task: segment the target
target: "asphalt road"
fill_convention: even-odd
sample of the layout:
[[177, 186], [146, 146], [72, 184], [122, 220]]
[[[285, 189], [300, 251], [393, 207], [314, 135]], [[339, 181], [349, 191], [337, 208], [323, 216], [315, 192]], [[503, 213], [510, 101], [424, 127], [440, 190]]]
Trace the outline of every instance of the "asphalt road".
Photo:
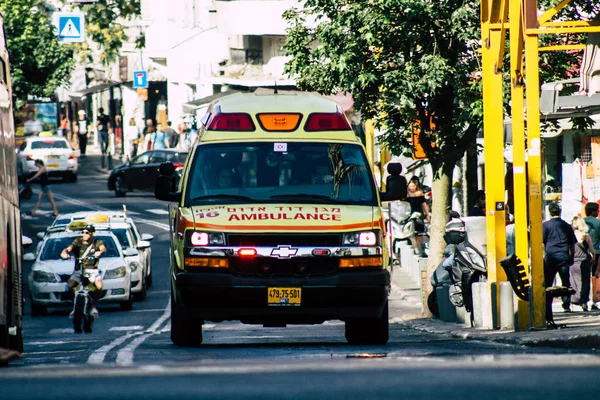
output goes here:
[[[51, 310], [48, 315], [32, 317], [28, 306], [24, 323], [25, 357], [0, 370], [0, 397], [4, 399], [59, 398], [82, 396], [87, 399], [254, 398], [284, 399], [291, 398], [329, 399], [380, 398], [468, 398], [513, 399], [528, 398], [563, 399], [567, 397], [590, 396], [597, 380], [600, 359], [594, 351], [569, 352], [557, 349], [533, 349], [446, 337], [408, 330], [397, 320], [403, 313], [415, 313], [419, 306], [403, 301], [393, 292], [390, 304], [390, 342], [385, 346], [350, 346], [345, 342], [343, 322], [335, 321], [315, 326], [289, 326], [285, 328], [267, 328], [230, 322], [204, 325], [204, 344], [199, 348], [177, 348], [169, 339], [170, 322], [168, 260], [168, 224], [166, 203], [157, 201], [149, 194], [129, 194], [123, 199], [106, 190], [107, 173], [98, 171], [99, 160], [93, 157], [84, 160], [78, 183], [53, 182], [52, 187], [60, 211], [121, 209], [124, 203], [142, 233], [153, 233], [152, 251], [153, 285], [145, 301], [135, 303], [132, 311], [120, 311], [117, 306], [102, 305], [92, 334], [73, 335], [67, 310]], [[45, 199], [40, 212], [35, 217], [23, 216], [24, 234], [31, 237], [36, 245], [35, 233], [44, 230], [52, 221], [51, 206]], [[30, 212], [36, 198], [22, 203], [23, 212]], [[23, 265], [25, 277], [29, 274], [31, 263]]]

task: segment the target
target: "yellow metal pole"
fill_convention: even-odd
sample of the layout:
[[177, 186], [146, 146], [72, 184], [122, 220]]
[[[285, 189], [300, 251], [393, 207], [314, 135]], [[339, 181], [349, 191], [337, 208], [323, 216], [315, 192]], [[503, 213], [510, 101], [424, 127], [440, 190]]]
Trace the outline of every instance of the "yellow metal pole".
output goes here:
[[373, 121], [369, 119], [369, 120], [365, 121], [365, 148], [367, 157], [372, 169], [373, 169], [374, 163], [375, 142], [374, 141], [374, 126]]
[[[514, 213], [515, 221], [515, 235], [516, 253], [527, 271], [529, 253], [527, 203], [525, 151], [524, 96], [523, 67], [523, 42], [524, 44], [522, 17], [522, 0], [510, 0], [510, 55], [511, 89], [511, 104], [513, 160], [513, 191], [512, 195], [514, 200], [514, 210], [510, 211]], [[518, 299], [518, 317], [517, 330], [527, 330], [530, 326], [528, 302]]]
[[504, 170], [504, 160], [503, 151], [504, 147], [503, 110], [503, 83], [501, 71], [501, 66], [496, 66], [496, 59], [501, 41], [501, 31], [490, 31], [488, 22], [483, 22], [482, 29], [483, 97], [484, 119], [484, 146], [485, 168], [486, 214], [486, 225], [488, 272], [488, 283], [498, 283], [506, 279], [504, 271], [499, 268], [498, 259], [506, 253], [506, 244], [504, 198], [504, 179], [498, 179], [498, 173]]
[[[540, 95], [539, 78], [539, 63], [538, 38], [537, 34], [526, 32], [525, 39], [526, 74], [527, 132], [529, 195], [529, 214], [531, 249], [531, 279], [533, 310], [533, 323], [535, 328], [546, 328], [545, 311], [545, 302], [542, 235], [542, 201], [541, 178], [541, 150], [539, 100]], [[535, 0], [525, 0], [529, 3], [536, 3]]]

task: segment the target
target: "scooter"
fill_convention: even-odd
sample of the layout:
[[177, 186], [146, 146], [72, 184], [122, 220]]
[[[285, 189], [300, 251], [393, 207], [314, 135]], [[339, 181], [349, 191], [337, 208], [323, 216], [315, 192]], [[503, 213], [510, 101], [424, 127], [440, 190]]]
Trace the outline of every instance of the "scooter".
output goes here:
[[[423, 255], [427, 254], [429, 240], [428, 227], [424, 225], [421, 219], [421, 213], [417, 212], [411, 212], [411, 208], [410, 203], [403, 201], [397, 201], [390, 204], [391, 211], [391, 218], [386, 217], [390, 224], [392, 235], [392, 248], [397, 258], [400, 258], [400, 242], [406, 241], [411, 243], [416, 252]], [[420, 249], [416, 248], [417, 237], [424, 237], [424, 248]]]
[[73, 326], [76, 333], [81, 333], [83, 323], [83, 332], [88, 333], [92, 333], [92, 327], [95, 317], [92, 313], [93, 308], [93, 304], [90, 293], [96, 291], [97, 289], [94, 283], [100, 274], [100, 269], [95, 269], [83, 268], [83, 260], [95, 260], [95, 257], [92, 255], [76, 259], [76, 270], [81, 271], [81, 278], [82, 282], [73, 289], [74, 293], [74, 304], [72, 314], [73, 322]]
[[[450, 215], [451, 219], [446, 225], [444, 239], [448, 245], [444, 253], [446, 257], [435, 271], [431, 281], [435, 294], [435, 288], [444, 285], [450, 286], [449, 293], [449, 298], [452, 304], [457, 307], [464, 307], [468, 313], [473, 311], [473, 300], [471, 287], [473, 283], [487, 280], [487, 261], [485, 256], [474, 246], [469, 242], [465, 223], [457, 212], [451, 210]], [[431, 312], [436, 316], [437, 304], [437, 298], [431, 294], [427, 302]]]

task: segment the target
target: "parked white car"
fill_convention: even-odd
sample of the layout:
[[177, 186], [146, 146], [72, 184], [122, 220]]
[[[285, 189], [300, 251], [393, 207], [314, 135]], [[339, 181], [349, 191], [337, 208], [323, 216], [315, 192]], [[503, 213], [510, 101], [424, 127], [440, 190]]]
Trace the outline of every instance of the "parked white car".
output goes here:
[[[74, 270], [75, 264], [73, 259], [65, 260], [60, 257], [61, 252], [72, 243], [75, 238], [81, 237], [81, 231], [60, 231], [56, 232], [50, 232], [45, 236], [42, 244], [36, 254], [28, 253], [24, 256], [24, 261], [34, 261], [28, 280], [31, 296], [32, 315], [37, 315], [45, 313], [48, 307], [72, 306], [73, 300], [73, 292], [68, 290], [67, 283]], [[122, 310], [130, 310], [132, 306], [131, 279], [130, 269], [127, 265], [126, 257], [138, 252], [132, 248], [123, 250], [116, 236], [112, 232], [102, 231], [95, 234], [94, 238], [102, 240], [107, 250], [99, 260], [100, 275], [103, 281], [103, 293], [99, 303], [119, 303]]]
[[74, 150], [66, 138], [58, 136], [52, 136], [44, 137], [32, 136], [26, 138], [18, 150], [18, 155], [23, 174], [27, 176], [37, 172], [38, 168], [34, 164], [36, 159], [41, 159], [44, 163], [50, 177], [54, 176], [63, 177], [66, 181], [77, 182], [79, 150]]
[[[101, 212], [93, 211], [83, 211], [72, 213], [59, 215], [48, 229], [48, 231], [58, 230], [63, 226], [66, 230], [70, 224], [75, 221], [84, 221], [94, 225], [97, 232], [100, 230], [109, 230], [116, 236], [124, 250], [129, 248], [133, 248], [137, 250], [137, 254], [126, 257], [127, 262], [131, 269], [131, 275], [132, 291], [136, 300], [144, 300], [146, 297], [146, 291], [152, 284], [151, 249], [150, 241], [154, 239], [153, 235], [140, 233], [134, 221], [130, 218], [122, 211], [105, 211]], [[39, 232], [37, 236], [41, 238]]]

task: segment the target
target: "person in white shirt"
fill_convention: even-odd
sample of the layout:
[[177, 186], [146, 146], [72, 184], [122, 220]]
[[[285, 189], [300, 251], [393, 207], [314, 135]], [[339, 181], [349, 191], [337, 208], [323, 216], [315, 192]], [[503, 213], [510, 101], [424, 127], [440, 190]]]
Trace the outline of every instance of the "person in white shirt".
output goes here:
[[128, 125], [124, 128], [125, 140], [125, 154], [128, 159], [134, 158], [137, 153], [137, 141], [139, 137], [139, 130], [137, 126], [134, 118], [130, 118]]

